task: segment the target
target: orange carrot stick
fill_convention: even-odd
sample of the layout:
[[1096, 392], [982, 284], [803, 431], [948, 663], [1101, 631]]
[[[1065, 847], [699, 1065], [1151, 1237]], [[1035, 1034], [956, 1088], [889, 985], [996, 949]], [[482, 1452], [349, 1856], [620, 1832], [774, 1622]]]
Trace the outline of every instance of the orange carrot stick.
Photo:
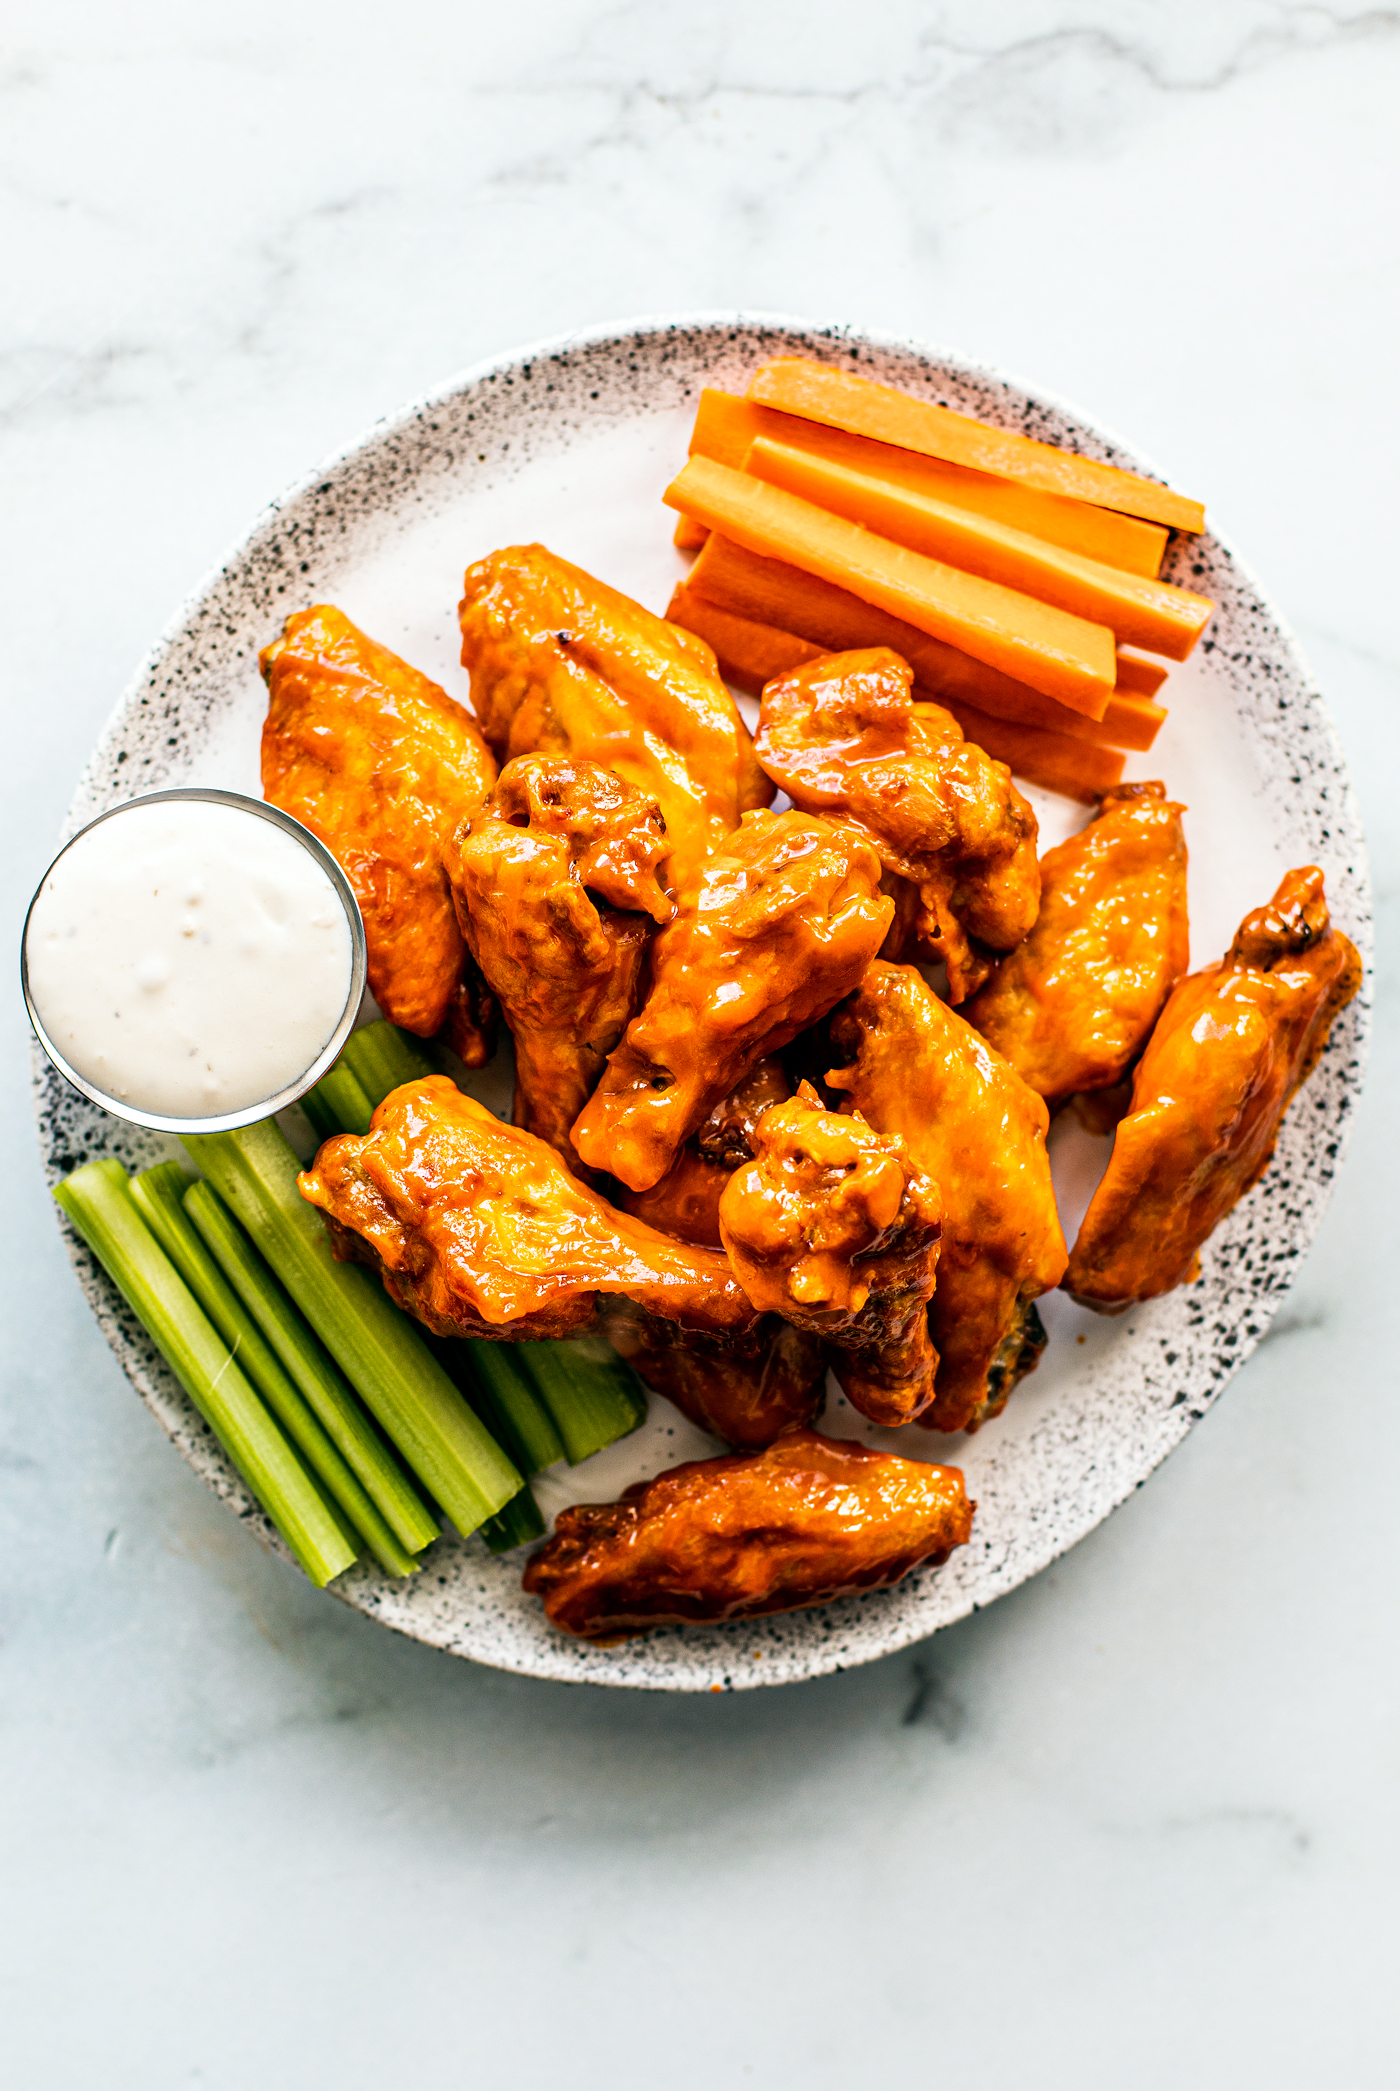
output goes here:
[[1208, 599], [1162, 582], [1125, 573], [998, 521], [823, 457], [760, 437], [752, 445], [744, 468], [754, 476], [897, 543], [1111, 629], [1117, 638], [1179, 660], [1188, 657], [1215, 607]]
[[1016, 480], [1033, 487], [1194, 533], [1204, 529], [1204, 507], [1152, 481], [1056, 447], [992, 427], [969, 416], [913, 398], [899, 390], [805, 359], [778, 359], [761, 367], [750, 383], [748, 397], [755, 402], [858, 434]]
[[[824, 653], [887, 645], [908, 660], [920, 684], [939, 702], [969, 704], [980, 711], [1079, 739], [1143, 751], [1149, 749], [1166, 715], [1163, 707], [1135, 694], [1115, 690], [1100, 721], [1091, 720], [850, 594], [781, 562], [750, 553], [717, 533], [711, 536], [684, 585], [687, 614], [674, 619], [714, 644], [708, 629], [690, 623], [690, 614], [698, 603], [712, 604], [758, 630], [777, 628], [807, 641]], [[731, 633], [730, 662], [736, 659], [737, 635]], [[745, 689], [745, 681], [725, 670], [727, 678]]]
[[683, 581], [675, 586], [665, 618], [705, 641], [715, 653], [723, 680], [757, 698], [767, 682], [833, 650], [772, 626], [749, 620], [704, 599]]
[[674, 533], [673, 540], [677, 548], [683, 550], [698, 550], [705, 542], [709, 534], [708, 530], [688, 516], [683, 515], [678, 518]]
[[[975, 708], [935, 697], [956, 718], [966, 737], [1027, 781], [1086, 803], [1092, 803], [1121, 779], [1125, 758], [1122, 752], [978, 712]], [[925, 695], [916, 685], [915, 698]]]
[[1167, 676], [1168, 670], [1161, 662], [1145, 660], [1119, 647], [1117, 655], [1117, 673], [1116, 688], [1120, 693], [1129, 691], [1150, 699], [1156, 696]]
[[761, 554], [782, 559], [848, 590], [1092, 718], [1101, 718], [1117, 677], [1110, 629], [895, 544], [791, 494], [696, 455], [663, 495], [667, 504]]
[[832, 428], [708, 388], [701, 395], [689, 452], [741, 469], [753, 442], [761, 438], [777, 441], [989, 517], [1102, 563], [1150, 578], [1156, 578], [1169, 535], [1165, 528], [1083, 502], [1044, 492], [1007, 479]]

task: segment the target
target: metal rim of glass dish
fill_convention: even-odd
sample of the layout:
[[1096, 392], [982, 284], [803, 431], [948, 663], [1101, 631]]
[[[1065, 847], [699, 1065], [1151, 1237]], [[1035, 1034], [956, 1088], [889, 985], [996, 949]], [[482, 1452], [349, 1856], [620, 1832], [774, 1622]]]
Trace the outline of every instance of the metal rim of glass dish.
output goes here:
[[[85, 1097], [114, 1116], [147, 1129], [175, 1135], [229, 1131], [262, 1121], [297, 1102], [334, 1064], [355, 1025], [366, 986], [367, 954], [364, 927], [356, 896], [339, 863], [321, 841], [298, 820], [278, 808], [243, 794], [214, 787], [183, 787], [151, 792], [105, 811], [69, 838], [44, 870], [26, 912], [20, 943], [21, 986], [28, 1016], [41, 1048], [65, 1080]], [[325, 873], [344, 909], [351, 937], [350, 983], [344, 1010], [331, 1035], [310, 1068], [270, 1097], [234, 1112], [208, 1117], [174, 1117], [139, 1110], [107, 1093], [74, 1068], [47, 1033], [29, 988], [28, 940], [31, 917], [51, 873], [64, 856], [93, 829], [136, 808], [177, 801], [199, 801], [226, 806], [266, 820], [300, 844]]]

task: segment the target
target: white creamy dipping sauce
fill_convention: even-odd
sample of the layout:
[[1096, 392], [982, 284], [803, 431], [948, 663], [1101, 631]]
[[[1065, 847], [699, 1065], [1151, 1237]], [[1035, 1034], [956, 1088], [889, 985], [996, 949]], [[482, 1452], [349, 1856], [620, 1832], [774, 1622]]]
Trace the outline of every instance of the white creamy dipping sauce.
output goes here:
[[153, 1116], [195, 1119], [236, 1113], [276, 1096], [312, 1067], [345, 1012], [354, 966], [351, 930], [338, 890], [307, 847], [260, 815], [213, 801], [177, 800], [130, 806], [81, 835], [58, 858], [35, 899], [24, 944], [30, 997], [45, 1032], [76, 1073], [112, 1098]]

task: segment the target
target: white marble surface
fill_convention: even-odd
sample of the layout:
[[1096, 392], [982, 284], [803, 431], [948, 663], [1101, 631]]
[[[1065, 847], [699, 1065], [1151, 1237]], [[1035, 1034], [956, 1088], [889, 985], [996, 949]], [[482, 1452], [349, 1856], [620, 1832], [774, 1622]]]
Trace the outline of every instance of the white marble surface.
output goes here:
[[33, 1160], [18, 1002], [7, 1012], [5, 1401], [0, 1436], [0, 2075], [21, 2089], [381, 2085], [409, 2073], [512, 2084], [842, 2086], [886, 2075], [1012, 2087], [1393, 2085], [1400, 2063], [1390, 1992], [1397, 1939], [1396, 1374], [1389, 1316], [1394, 1241], [1397, 646], [1393, 635], [1398, 14], [1213, 0], [767, 6], [361, 4], [10, 4], [0, 74], [5, 256], [0, 348], [7, 790], [5, 930], [12, 943], [87, 747], [150, 636], [266, 497], [378, 414], [456, 367], [512, 343], [633, 312], [740, 305], [850, 319], [945, 343], [1077, 399], [1203, 496], [1273, 589], [1319, 669], [1353, 758], [1376, 870], [1381, 976], [1371, 1085], [1330, 1218], [1275, 1331], [1214, 1412], [1137, 1498], [1050, 1575], [914, 1653], [820, 1685], [696, 1702], [544, 1687], [475, 1669], [389, 1638], [261, 1556], [191, 1477], [125, 1387], [68, 1273]]

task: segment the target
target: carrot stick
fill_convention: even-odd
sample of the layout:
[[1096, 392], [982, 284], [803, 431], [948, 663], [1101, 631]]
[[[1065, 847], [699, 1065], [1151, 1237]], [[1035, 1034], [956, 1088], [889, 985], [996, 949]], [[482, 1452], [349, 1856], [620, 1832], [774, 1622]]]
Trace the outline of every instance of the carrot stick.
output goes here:
[[[979, 711], [1084, 740], [1139, 750], [1149, 749], [1166, 715], [1164, 708], [1139, 695], [1114, 690], [1100, 722], [1092, 720], [846, 592], [782, 562], [750, 553], [716, 532], [711, 536], [684, 585], [686, 614], [672, 619], [710, 640], [708, 630], [689, 624], [693, 605], [703, 601], [759, 628], [779, 628], [831, 653], [885, 644], [908, 660], [918, 681], [936, 701], [971, 705]], [[725, 670], [728, 679], [745, 689], [743, 678]], [[731, 665], [739, 643], [730, 633]]]
[[899, 390], [804, 359], [778, 359], [761, 367], [749, 385], [748, 397], [755, 402], [872, 438], [1006, 477], [1034, 487], [1191, 532], [1204, 529], [1203, 506], [1139, 476], [991, 426], [947, 408], [916, 400]]
[[666, 612], [667, 620], [703, 639], [714, 650], [723, 680], [757, 698], [768, 681], [832, 650], [770, 625], [743, 618], [697, 595], [684, 581], [676, 585]]
[[742, 469], [752, 442], [764, 437], [976, 512], [1103, 563], [1150, 578], [1157, 577], [1168, 536], [1166, 529], [1080, 501], [1044, 492], [1007, 479], [832, 428], [708, 388], [701, 395], [689, 452]]
[[[1091, 804], [1121, 779], [1125, 758], [1124, 753], [1031, 726], [981, 714], [975, 708], [941, 698], [933, 699], [953, 714], [967, 738], [1028, 782]], [[916, 698], [925, 695], [916, 684]]]
[[779, 558], [844, 588], [1092, 718], [1101, 718], [1117, 675], [1110, 629], [909, 550], [791, 494], [697, 455], [692, 458], [664, 494], [665, 502], [760, 554]]
[[678, 519], [675, 529], [673, 540], [677, 548], [683, 550], [698, 550], [705, 542], [709, 534], [706, 528], [689, 517], [682, 515]]
[[1093, 623], [1108, 625], [1118, 638], [1180, 660], [1190, 653], [1213, 612], [1210, 600], [1161, 582], [1127, 574], [989, 517], [761, 436], [751, 447], [744, 468], [754, 476], [897, 543], [985, 579], [1019, 591]]
[[1154, 698], [1166, 679], [1168, 671], [1160, 662], [1145, 660], [1119, 647], [1117, 657], [1117, 675], [1116, 688], [1120, 693], [1129, 691], [1149, 699]]

